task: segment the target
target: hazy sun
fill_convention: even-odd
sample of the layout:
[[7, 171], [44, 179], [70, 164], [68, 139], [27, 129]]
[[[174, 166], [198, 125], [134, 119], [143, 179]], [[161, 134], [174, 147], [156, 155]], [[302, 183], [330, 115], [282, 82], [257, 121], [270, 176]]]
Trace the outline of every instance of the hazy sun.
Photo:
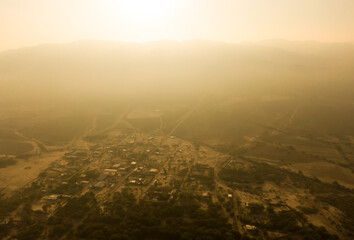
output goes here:
[[176, 0], [126, 0], [122, 1], [120, 5], [121, 9], [120, 9], [126, 19], [127, 19], [132, 23], [137, 24], [156, 24], [161, 23], [167, 18], [171, 11], [173, 7], [173, 2]]

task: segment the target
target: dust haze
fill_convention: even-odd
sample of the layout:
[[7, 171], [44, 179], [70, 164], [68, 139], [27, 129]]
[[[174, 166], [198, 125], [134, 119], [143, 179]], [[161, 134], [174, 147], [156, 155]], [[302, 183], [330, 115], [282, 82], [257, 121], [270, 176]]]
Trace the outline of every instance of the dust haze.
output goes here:
[[276, 40], [239, 43], [227, 43], [202, 40], [174, 41], [160, 41], [143, 43], [84, 40], [63, 44], [48, 44], [0, 52], [0, 238], [7, 239], [352, 239], [354, 235], [354, 67], [354, 43], [329, 43]]

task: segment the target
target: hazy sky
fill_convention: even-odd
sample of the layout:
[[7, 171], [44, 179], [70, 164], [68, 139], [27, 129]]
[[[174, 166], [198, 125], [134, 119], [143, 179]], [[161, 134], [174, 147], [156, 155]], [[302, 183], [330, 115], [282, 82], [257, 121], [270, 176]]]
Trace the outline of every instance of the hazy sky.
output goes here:
[[182, 40], [194, 38], [199, 38], [231, 42], [248, 41], [254, 41], [277, 38], [292, 40], [343, 41], [354, 41], [354, 0], [0, 0], [0, 51], [7, 49], [52, 42], [68, 42], [83, 39], [96, 39], [120, 41], [147, 41], [168, 39], [173, 40]]

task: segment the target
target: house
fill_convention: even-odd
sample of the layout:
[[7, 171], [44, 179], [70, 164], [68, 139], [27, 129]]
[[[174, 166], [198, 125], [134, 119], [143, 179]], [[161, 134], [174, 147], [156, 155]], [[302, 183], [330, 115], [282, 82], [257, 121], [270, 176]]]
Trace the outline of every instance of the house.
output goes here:
[[246, 230], [253, 231], [251, 230], [256, 230], [256, 227], [253, 225], [247, 225], [249, 224], [245, 225]]
[[54, 201], [58, 199], [58, 197], [59, 197], [61, 196], [57, 194], [53, 194], [45, 197], [46, 200], [50, 200]]
[[117, 169], [105, 169], [105, 173], [111, 175], [115, 175], [117, 173]]
[[98, 188], [96, 189], [100, 188], [103, 188], [105, 186], [105, 182], [101, 181], [100, 181], [93, 185], [93, 188]]
[[121, 165], [122, 164], [115, 164], [111, 167], [114, 169], [118, 169]]
[[209, 198], [210, 196], [208, 192], [204, 192], [202, 195], [203, 198]]

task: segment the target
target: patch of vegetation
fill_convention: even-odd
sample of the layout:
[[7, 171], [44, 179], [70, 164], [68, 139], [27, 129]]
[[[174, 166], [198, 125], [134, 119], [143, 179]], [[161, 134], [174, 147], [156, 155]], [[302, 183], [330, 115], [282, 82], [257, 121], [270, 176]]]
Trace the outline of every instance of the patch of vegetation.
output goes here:
[[201, 165], [197, 165], [193, 167], [192, 171], [191, 176], [199, 181], [201, 185], [206, 186], [210, 189], [213, 190], [214, 190], [215, 186], [214, 175], [214, 169], [206, 166]]
[[[245, 223], [254, 225], [260, 229], [264, 231], [275, 231], [280, 232], [287, 235], [283, 239], [299, 239], [338, 240], [339, 238], [335, 235], [330, 234], [324, 227], [319, 227], [315, 226], [308, 222], [304, 215], [300, 212], [293, 209], [291, 210], [283, 210], [279, 212], [275, 212], [273, 208], [269, 206], [266, 210], [263, 205], [257, 204], [253, 204], [249, 206], [251, 215], [240, 219]], [[254, 218], [255, 214], [258, 218]], [[258, 219], [262, 219], [261, 221]]]
[[0, 198], [0, 220], [6, 217], [13, 211], [17, 209], [21, 202], [21, 200], [20, 199], [12, 198]]
[[0, 239], [3, 239], [4, 238], [9, 234], [11, 227], [9, 224], [0, 224]]
[[331, 205], [342, 211], [345, 215], [345, 217], [342, 222], [343, 225], [348, 231], [352, 233], [351, 237], [354, 237], [354, 195], [352, 194], [343, 194], [339, 195], [335, 194], [329, 194], [327, 195], [316, 196], [321, 201]]
[[19, 240], [37, 240], [42, 234], [45, 228], [44, 224], [36, 223], [34, 224], [32, 224], [24, 226], [18, 231], [17, 238]]
[[12, 165], [14, 165], [18, 162], [13, 158], [9, 158], [3, 157], [5, 158], [0, 158], [0, 168], [5, 168]]
[[288, 178], [294, 186], [298, 188], [307, 189], [313, 194], [334, 193], [354, 193], [354, 191], [347, 188], [341, 185], [336, 182], [332, 183], [327, 183], [323, 182], [316, 178], [311, 178], [306, 176], [300, 172], [296, 173], [288, 170], [273, 166], [263, 163], [252, 162], [252, 166], [249, 168], [242, 168], [236, 169], [228, 168], [224, 168], [220, 171], [219, 176], [222, 180], [230, 183], [234, 182], [240, 184], [262, 184], [268, 181], [272, 182], [276, 184], [281, 184]]
[[262, 184], [266, 181], [270, 181], [275, 183], [279, 183], [283, 181], [287, 176], [283, 169], [276, 168], [266, 164], [259, 164], [254, 163], [250, 168], [244, 169], [238, 169], [224, 168], [220, 171], [219, 176], [223, 180], [227, 182], [235, 182], [243, 184]]
[[[253, 162], [251, 168], [235, 169], [222, 169], [219, 174], [220, 178], [228, 183], [231, 187], [238, 187], [249, 192], [252, 191], [254, 184], [263, 184], [267, 181], [269, 181], [279, 185], [286, 182], [293, 185], [297, 188], [306, 189], [318, 199], [323, 202], [331, 205], [343, 212], [345, 216], [342, 223], [345, 228], [350, 232], [354, 232], [354, 212], [353, 208], [354, 196], [354, 191], [341, 185], [336, 182], [332, 183], [325, 183], [316, 178], [311, 178], [304, 175], [300, 172], [296, 173], [291, 171], [266, 164]], [[312, 214], [317, 212], [316, 209], [311, 209], [303, 208], [302, 211], [307, 214]], [[274, 221], [274, 230], [279, 227]]]
[[[141, 240], [156, 239], [186, 240], [191, 239], [221, 239], [241, 239], [240, 233], [234, 231], [228, 223], [227, 219], [223, 216], [221, 207], [210, 202], [208, 206], [207, 210], [202, 210], [200, 204], [195, 200], [194, 196], [182, 194], [178, 202], [163, 204], [156, 204], [148, 202], [137, 202], [133, 194], [125, 188], [122, 192], [116, 193], [112, 202], [107, 203], [103, 212], [98, 211], [94, 211], [84, 223], [80, 226], [75, 234], [75, 238], [86, 239], [137, 239]], [[74, 209], [78, 206], [68, 206], [68, 209]]]
[[12, 141], [4, 140], [0, 139], [0, 154], [17, 155], [23, 154], [28, 152], [32, 150], [33, 149], [33, 145], [27, 142]]
[[317, 208], [313, 207], [300, 207], [300, 209], [303, 213], [308, 214], [315, 214], [319, 212], [319, 210]]
[[36, 122], [33, 126], [22, 129], [22, 132], [26, 135], [40, 140], [48, 144], [53, 143], [59, 143], [57, 144], [65, 143], [71, 140], [79, 133], [85, 130], [87, 126], [90, 122], [90, 116], [83, 112], [78, 111], [74, 113], [69, 113], [64, 116], [60, 117], [47, 118], [42, 122]]
[[69, 222], [73, 220], [74, 219], [79, 219], [94, 209], [95, 209], [96, 203], [96, 198], [95, 200], [94, 194], [89, 192], [83, 196], [78, 198], [73, 198], [69, 200], [67, 204], [63, 207], [59, 208], [56, 215], [55, 216], [60, 218], [69, 220]]

